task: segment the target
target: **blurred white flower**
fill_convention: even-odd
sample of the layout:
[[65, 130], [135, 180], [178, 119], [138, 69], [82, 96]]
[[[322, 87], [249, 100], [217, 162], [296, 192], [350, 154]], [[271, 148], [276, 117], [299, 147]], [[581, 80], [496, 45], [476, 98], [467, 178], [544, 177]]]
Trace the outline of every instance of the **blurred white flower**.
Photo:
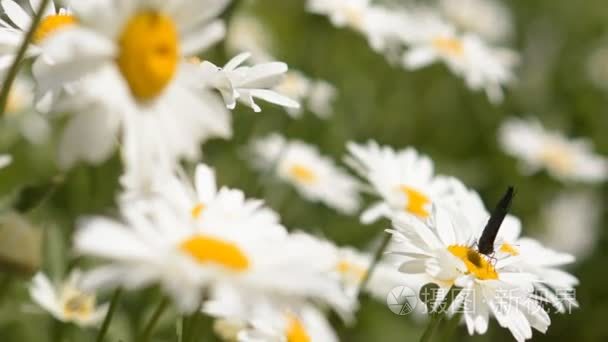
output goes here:
[[7, 154], [0, 154], [0, 169], [1, 169], [6, 167], [12, 163], [12, 156]]
[[[194, 223], [191, 210], [181, 210], [168, 201], [131, 202], [121, 204], [124, 221], [116, 221], [101, 217], [96, 217], [82, 222], [74, 240], [77, 252], [109, 260], [110, 264], [96, 268], [84, 278], [88, 287], [122, 286], [128, 289], [140, 288], [158, 282], [174, 300], [181, 312], [191, 312], [197, 308], [204, 288], [222, 280], [232, 283], [245, 282], [270, 282], [275, 274], [265, 273], [279, 258], [272, 246], [281, 246], [287, 232], [275, 220], [277, 215], [266, 215], [259, 202], [246, 200], [240, 191], [226, 189], [205, 209], [204, 218], [201, 223]], [[268, 220], [256, 220], [258, 213]]]
[[316, 148], [301, 141], [286, 141], [284, 137], [277, 134], [272, 134], [266, 137], [258, 139], [252, 143], [252, 160], [254, 165], [262, 170], [270, 170], [284, 181], [293, 185], [300, 194], [308, 200], [321, 202], [343, 213], [352, 214], [359, 208], [360, 201], [358, 184], [355, 179], [342, 169], [335, 165], [333, 161], [327, 157], [322, 156]]
[[[41, 92], [52, 90], [74, 81], [78, 81], [73, 94], [59, 104], [56, 109], [74, 113], [66, 128], [60, 143], [59, 161], [63, 168], [71, 167], [78, 159], [97, 164], [109, 157], [119, 138], [126, 149], [134, 149], [149, 155], [152, 166], [161, 155], [174, 165], [180, 158], [197, 159], [200, 154], [199, 144], [209, 137], [229, 137], [231, 133], [229, 114], [213, 93], [196, 88], [198, 73], [192, 72], [195, 66], [185, 60], [222, 38], [225, 30], [222, 22], [216, 18], [227, 5], [228, 0], [178, 1], [165, 4], [152, 0], [128, 0], [119, 2], [97, 1], [74, 1], [72, 7], [79, 20], [79, 25], [64, 29], [45, 40], [43, 49], [51, 62], [37, 67], [35, 74]], [[132, 143], [145, 144], [141, 147], [126, 146]]]
[[[369, 269], [372, 263], [372, 255], [366, 252], [362, 252], [350, 247], [340, 247], [327, 240], [322, 239], [302, 232], [292, 233], [292, 234], [302, 240], [304, 240], [312, 246], [316, 246], [318, 256], [311, 258], [310, 262], [319, 262], [328, 267], [325, 271], [329, 278], [333, 279], [341, 285], [344, 291], [352, 300], [356, 300], [361, 283], [368, 275]], [[360, 289], [370, 294], [379, 301], [384, 302], [390, 290], [397, 286], [409, 284], [411, 282], [406, 275], [398, 271], [394, 265], [383, 258], [381, 258], [375, 266], [373, 271], [369, 278], [365, 287]]]
[[372, 5], [369, 0], [308, 0], [307, 5], [307, 9], [309, 12], [327, 16], [335, 27], [348, 27], [357, 31], [364, 35], [368, 40], [371, 47], [377, 51], [387, 51], [401, 44], [403, 40], [403, 35], [407, 35], [410, 30], [409, 23], [409, 12], [397, 6], [391, 8], [380, 5]]
[[408, 49], [403, 57], [404, 66], [409, 69], [418, 69], [438, 61], [443, 61], [453, 73], [463, 78], [470, 89], [475, 90], [484, 90], [490, 100], [495, 103], [502, 101], [503, 97], [502, 87], [510, 83], [514, 80], [513, 68], [519, 63], [519, 57], [516, 52], [502, 48], [495, 48], [490, 46], [477, 36], [469, 33], [462, 34], [436, 14], [432, 12], [420, 11], [419, 15], [412, 15], [410, 25], [412, 31], [406, 37]]
[[[277, 92], [294, 99], [301, 103], [306, 103], [306, 107], [320, 118], [325, 119], [329, 117], [332, 113], [332, 104], [337, 94], [337, 90], [333, 85], [323, 80], [310, 79], [302, 73], [298, 71], [289, 71], [278, 85], [273, 89]], [[294, 117], [299, 117], [303, 108], [288, 108], [288, 113]]]
[[[130, 289], [143, 287], [152, 283], [159, 283], [175, 301], [182, 312], [191, 312], [197, 308], [204, 289], [213, 299], [217, 293], [229, 292], [247, 299], [250, 293], [262, 296], [273, 296], [321, 299], [337, 308], [350, 306], [338, 285], [324, 277], [320, 266], [309, 261], [314, 251], [288, 235], [286, 230], [278, 221], [278, 215], [264, 206], [262, 201], [247, 199], [241, 191], [223, 187], [216, 191], [213, 172], [201, 164], [197, 169], [196, 190], [185, 180], [167, 178], [164, 183], [158, 185], [157, 197], [142, 201], [121, 202], [123, 221], [116, 221], [100, 217], [84, 220], [75, 238], [76, 251], [105, 259], [111, 262], [94, 270], [85, 278], [87, 285], [95, 288], [120, 285]], [[232, 307], [207, 303], [204, 308], [218, 316], [231, 314]], [[243, 299], [241, 307], [246, 306]]]
[[269, 51], [271, 51], [273, 46], [271, 37], [262, 24], [256, 17], [249, 15], [236, 13], [230, 20], [226, 40], [227, 49], [233, 53], [238, 54], [246, 52], [250, 52], [253, 63], [262, 63], [275, 60]]
[[[32, 16], [17, 1], [11, 0], [1, 0], [0, 5], [4, 13], [11, 23], [0, 19], [0, 71], [9, 67], [14, 59], [15, 54], [31, 24]], [[53, 0], [48, 5], [44, 12], [40, 23], [34, 35], [32, 43], [27, 52], [27, 57], [37, 57], [43, 52], [40, 46], [47, 38], [65, 28], [76, 24], [77, 20], [72, 14], [69, 9], [61, 7]], [[28, 0], [29, 4], [32, 10], [37, 10], [41, 0]]]
[[543, 168], [553, 177], [561, 181], [574, 181], [592, 183], [604, 182], [608, 175], [608, 160], [602, 156], [594, 154], [591, 142], [585, 139], [569, 139], [559, 132], [546, 130], [538, 120], [512, 118], [505, 121], [502, 125], [499, 132], [499, 141], [506, 153], [519, 159], [522, 163], [522, 170], [527, 173], [536, 172]]
[[32, 280], [32, 283], [29, 288], [30, 295], [33, 300], [57, 319], [63, 322], [72, 322], [80, 326], [90, 326], [99, 324], [105, 316], [108, 309], [108, 304], [97, 306], [96, 302], [96, 298], [94, 294], [86, 291], [81, 287], [82, 275], [79, 270], [75, 270], [70, 274], [65, 282], [60, 287], [55, 288], [48, 278], [42, 273], [37, 273]]
[[328, 319], [320, 309], [309, 304], [299, 305], [300, 306], [274, 307], [270, 306], [260, 308], [250, 320], [250, 327], [239, 332], [238, 336], [238, 341], [245, 342], [282, 342], [286, 341], [291, 342], [307, 342], [312, 341], [335, 342], [339, 341], [338, 337]]
[[234, 322], [247, 322], [265, 307], [297, 307], [311, 303], [332, 309], [348, 322], [352, 321], [352, 315], [357, 306], [357, 302], [343, 290], [342, 283], [329, 273], [335, 266], [334, 259], [324, 257], [330, 255], [333, 247], [326, 244], [320, 244], [312, 237], [303, 233], [295, 233], [287, 236], [281, 243], [268, 250], [270, 254], [272, 249], [280, 254], [275, 255], [276, 260], [272, 264], [266, 265], [266, 271], [251, 275], [248, 280], [242, 281], [237, 280], [218, 282], [209, 291], [209, 299], [203, 306], [204, 312], [217, 318], [224, 319]]
[[365, 18], [370, 6], [370, 0], [307, 0], [307, 10], [312, 13], [323, 15], [327, 16], [334, 26], [343, 27], [347, 26], [360, 31], [364, 31]]
[[533, 296], [537, 275], [509, 266], [517, 259], [513, 257], [499, 258], [495, 262], [489, 257], [482, 254], [474, 247], [482, 232], [485, 224], [479, 225], [480, 217], [467, 217], [466, 213], [437, 206], [433, 211], [432, 217], [425, 222], [414, 218], [398, 219], [393, 222], [394, 229], [390, 230], [395, 240], [394, 253], [407, 258], [399, 268], [403, 272], [421, 278], [421, 285], [432, 282], [438, 285], [442, 290], [436, 294], [435, 306], [439, 305], [448, 294], [448, 289], [454, 285], [463, 288], [450, 307], [447, 313], [462, 312], [470, 335], [487, 333], [490, 314], [496, 318], [500, 326], [508, 328], [518, 342], [532, 337], [532, 328], [544, 333], [550, 324], [549, 316]]
[[500, 42], [505, 40], [511, 36], [513, 28], [511, 14], [506, 6], [498, 0], [439, 0], [439, 7], [446, 18], [456, 25], [462, 30], [478, 34], [485, 39], [491, 42]]
[[370, 191], [382, 199], [363, 212], [361, 221], [367, 224], [373, 222], [381, 217], [391, 218], [397, 216], [414, 216], [424, 220], [430, 216], [432, 204], [442, 200], [443, 196], [460, 183], [456, 179], [435, 176], [433, 162], [429, 157], [419, 154], [414, 148], [408, 148], [396, 151], [389, 146], [380, 146], [374, 141], [370, 141], [365, 145], [361, 145], [350, 142], [347, 146], [350, 154], [345, 158], [347, 164], [371, 185]]
[[7, 121], [14, 122], [20, 134], [29, 142], [35, 144], [41, 144], [47, 142], [51, 132], [50, 131], [51, 128], [46, 118], [34, 110], [34, 85], [31, 79], [24, 75], [20, 75], [15, 79], [8, 96], [5, 117]]
[[[593, 252], [599, 236], [599, 223], [601, 211], [601, 201], [594, 194], [587, 192], [562, 192], [553, 200], [543, 206], [541, 213], [541, 221], [543, 228], [542, 234], [538, 236], [545, 244], [568, 253], [575, 255], [578, 261], [587, 257]], [[572, 234], [573, 227], [576, 227], [577, 234]]]
[[237, 100], [252, 108], [256, 112], [260, 112], [261, 108], [255, 103], [254, 97], [277, 105], [297, 109], [300, 107], [299, 103], [270, 89], [280, 83], [282, 76], [286, 73], [288, 68], [286, 64], [281, 62], [273, 62], [263, 63], [252, 66], [241, 66], [252, 54], [246, 52], [238, 55], [233, 58], [221, 69], [210, 62], [205, 61], [200, 64], [201, 76], [205, 84], [220, 91], [228, 109], [234, 109], [236, 105]]

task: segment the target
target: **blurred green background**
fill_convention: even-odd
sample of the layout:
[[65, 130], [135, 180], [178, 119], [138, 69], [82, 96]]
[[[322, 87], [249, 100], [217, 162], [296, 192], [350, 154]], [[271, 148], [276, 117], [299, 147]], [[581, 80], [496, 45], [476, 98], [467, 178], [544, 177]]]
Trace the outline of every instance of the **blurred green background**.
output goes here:
[[[374, 243], [389, 222], [382, 222], [368, 227], [360, 225], [356, 217], [342, 216], [323, 206], [305, 201], [286, 185], [271, 183], [260, 186], [260, 176], [248, 167], [242, 152], [253, 137], [276, 131], [318, 146], [322, 152], [340, 160], [345, 154], [345, 142], [373, 140], [399, 148], [411, 145], [432, 157], [439, 173], [455, 175], [480, 192], [487, 203], [493, 203], [508, 184], [515, 184], [519, 191], [512, 211], [524, 221], [524, 235], [542, 234], [538, 221], [541, 208], [563, 190], [591, 189], [600, 195], [602, 214], [596, 247], [589, 257], [569, 268], [582, 281], [576, 292], [581, 308], [568, 315], [552, 315], [553, 322], [546, 336], [535, 332], [534, 340], [608, 341], [608, 294], [606, 214], [603, 203], [608, 193], [605, 185], [590, 187], [558, 183], [543, 173], [531, 176], [521, 176], [513, 159], [503, 154], [497, 145], [496, 131], [500, 123], [509, 116], [534, 115], [548, 127], [558, 129], [571, 136], [589, 136], [600, 154], [608, 154], [607, 92], [591, 82], [587, 68], [588, 59], [595, 49], [608, 43], [608, 8], [605, 0], [570, 1], [566, 0], [516, 0], [503, 2], [512, 10], [516, 29], [512, 44], [523, 55], [517, 83], [508, 89], [505, 102], [497, 106], [491, 105], [483, 93], [473, 93], [441, 64], [418, 71], [410, 72], [389, 63], [383, 56], [372, 51], [364, 37], [354, 31], [332, 27], [327, 18], [306, 13], [303, 0], [261, 0], [237, 3], [234, 14], [249, 12], [257, 16], [272, 36], [274, 56], [310, 76], [326, 80], [335, 85], [339, 92], [332, 117], [325, 121], [309, 113], [296, 120], [289, 118], [280, 108], [264, 105], [260, 115], [240, 106], [234, 115], [235, 136], [231, 141], [212, 141], [204, 146], [205, 161], [216, 168], [220, 184], [244, 189], [250, 196], [264, 197], [272, 207], [280, 211], [285, 225], [322, 234], [342, 245], [352, 245], [365, 249]], [[113, 214], [121, 166], [117, 156], [100, 167], [80, 166], [66, 174], [53, 186], [59, 172], [53, 164], [54, 145], [34, 146], [11, 138], [11, 123], [5, 121], [0, 126], [0, 151], [8, 150], [14, 157], [14, 164], [0, 172], [0, 194], [5, 208], [17, 202], [24, 205], [50, 186], [55, 190], [46, 201], [27, 215], [44, 238], [43, 269], [59, 280], [76, 261], [70, 251], [70, 235], [77, 217], [99, 213]], [[0, 341], [57, 341], [60, 334], [74, 341], [92, 341], [94, 331], [83, 331], [54, 322], [31, 304], [26, 290], [27, 280], [0, 274]], [[342, 341], [353, 342], [418, 340], [425, 325], [408, 317], [393, 315], [384, 304], [365, 299], [355, 327], [337, 325]], [[111, 328], [112, 341], [127, 340], [147, 318], [158, 296], [156, 288], [127, 296]], [[512, 341], [511, 335], [492, 320], [488, 334], [469, 338], [464, 327], [459, 327], [454, 341]], [[156, 340], [174, 341], [174, 316], [166, 314]], [[222, 45], [204, 57], [221, 66], [228, 57]], [[8, 251], [5, 239], [0, 241], [0, 251]], [[571, 235], [579, 234], [579, 228], [573, 225]], [[142, 312], [141, 301], [151, 304]]]

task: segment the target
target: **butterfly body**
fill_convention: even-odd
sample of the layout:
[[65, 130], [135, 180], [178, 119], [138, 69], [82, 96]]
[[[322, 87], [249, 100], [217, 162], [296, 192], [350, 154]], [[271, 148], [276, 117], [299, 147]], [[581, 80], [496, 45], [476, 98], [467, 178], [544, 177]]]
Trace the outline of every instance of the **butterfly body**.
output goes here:
[[489, 218], [487, 223], [477, 244], [479, 253], [488, 256], [494, 253], [494, 245], [499, 229], [511, 206], [515, 193], [514, 188], [510, 186], [499, 202]]

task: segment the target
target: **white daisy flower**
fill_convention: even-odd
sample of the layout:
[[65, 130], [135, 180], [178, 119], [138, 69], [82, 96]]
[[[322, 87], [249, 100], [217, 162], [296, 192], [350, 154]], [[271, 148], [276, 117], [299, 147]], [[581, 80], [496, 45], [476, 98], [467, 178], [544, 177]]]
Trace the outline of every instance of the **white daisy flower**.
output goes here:
[[[309, 288], [303, 292], [287, 292], [275, 289], [270, 286], [265, 289], [248, 287], [241, 284], [227, 283], [214, 287], [210, 293], [210, 299], [203, 307], [203, 311], [219, 319], [214, 328], [225, 340], [254, 341], [284, 341], [285, 337], [294, 333], [295, 325], [285, 324], [285, 318], [290, 317], [289, 323], [302, 325], [297, 328], [302, 332], [301, 337], [310, 336], [309, 341], [327, 341], [321, 336], [332, 336], [333, 330], [306, 324], [300, 315], [305, 308], [313, 308], [312, 304], [319, 305], [325, 309], [327, 304], [348, 321], [352, 321], [352, 314], [357, 303], [343, 291], [339, 281], [327, 272], [336, 265], [327, 257], [333, 248], [301, 232], [289, 236], [285, 242], [284, 257], [288, 260], [277, 263], [277, 267], [293, 276], [297, 276], [302, 287]], [[270, 282], [280, 282], [276, 286], [281, 287], [282, 277], [275, 277]], [[319, 312], [319, 324], [325, 321], [325, 317]], [[289, 270], [295, 268], [299, 271], [299, 275], [293, 274]], [[323, 292], [317, 291], [323, 288]]]
[[591, 142], [585, 139], [569, 139], [557, 131], [548, 131], [536, 120], [528, 120], [513, 118], [505, 121], [502, 125], [499, 132], [499, 139], [503, 149], [508, 154], [520, 159], [523, 171], [527, 173], [532, 173], [544, 168], [553, 177], [564, 182], [571, 181], [594, 183], [605, 181], [608, 175], [608, 162], [606, 158], [593, 153], [593, 148]]
[[1, 169], [6, 167], [12, 163], [12, 156], [7, 154], [0, 154], [0, 169]]
[[[12, 63], [15, 54], [31, 24], [34, 17], [17, 2], [13, 0], [1, 0], [0, 5], [10, 23], [0, 19], [0, 70], [8, 68]], [[39, 56], [42, 52], [40, 45], [49, 37], [54, 34], [63, 29], [76, 24], [77, 20], [72, 14], [69, 9], [60, 7], [55, 1], [50, 1], [44, 12], [40, 23], [34, 35], [32, 43], [29, 48], [27, 54], [29, 56]], [[29, 4], [32, 10], [37, 10], [41, 0], [28, 0]]]
[[356, 30], [364, 31], [364, 27], [366, 14], [370, 7], [370, 0], [307, 0], [307, 10], [312, 13], [323, 15], [327, 16], [333, 25], [337, 27], [344, 27], [348, 26]]
[[[285, 230], [274, 221], [276, 217], [264, 213], [269, 210], [261, 207], [259, 202], [246, 200], [242, 194], [234, 189], [219, 192], [217, 199], [208, 205], [204, 212], [204, 219], [198, 223], [193, 222], [190, 210], [180, 210], [172, 203], [160, 201], [138, 202], [122, 205], [124, 221], [116, 221], [100, 217], [90, 219], [82, 223], [75, 239], [76, 250], [81, 253], [106, 259], [112, 262], [91, 272], [86, 279], [88, 285], [94, 287], [120, 285], [132, 289], [159, 282], [174, 300], [182, 311], [191, 312], [197, 308], [203, 288], [223, 279], [230, 282], [240, 279], [246, 281], [259, 278], [260, 282], [272, 280], [273, 274], [259, 275], [276, 263], [277, 255], [273, 254], [271, 246], [281, 244], [287, 234]], [[260, 217], [270, 221], [265, 222]]]
[[290, 239], [284, 227], [279, 224], [277, 215], [257, 200], [248, 200], [241, 191], [225, 188], [216, 191], [212, 170], [200, 165], [197, 169], [196, 190], [177, 179], [167, 179], [166, 184], [159, 186], [158, 197], [145, 201], [130, 201], [121, 205], [124, 218], [122, 222], [101, 218], [94, 218], [84, 222], [75, 237], [76, 249], [82, 253], [110, 260], [110, 265], [100, 267], [87, 276], [87, 283], [94, 287], [120, 284], [127, 288], [138, 288], [151, 283], [160, 283], [183, 311], [190, 312], [197, 308], [203, 288], [212, 293], [225, 289], [231, 289], [237, 293], [271, 293], [275, 295], [321, 298], [336, 307], [342, 307], [339, 286], [326, 280], [316, 265], [308, 263], [313, 249], [301, 247], [298, 241]]
[[453, 73], [464, 78], [467, 86], [473, 90], [484, 90], [490, 100], [495, 103], [502, 101], [503, 97], [502, 87], [510, 83], [514, 80], [513, 68], [518, 64], [519, 56], [514, 52], [507, 49], [491, 47], [474, 34], [459, 34], [457, 30], [434, 13], [422, 12], [418, 15], [412, 15], [410, 24], [412, 32], [408, 33], [406, 42], [409, 47], [403, 57], [404, 66], [409, 69], [418, 69], [438, 61], [443, 61]]
[[108, 309], [108, 304], [97, 306], [95, 294], [84, 291], [81, 286], [82, 275], [79, 270], [75, 270], [70, 274], [65, 282], [61, 286], [56, 288], [47, 277], [42, 272], [35, 275], [29, 288], [30, 295], [35, 302], [50, 313], [55, 318], [63, 322], [72, 322], [80, 326], [90, 326], [99, 324], [105, 316]]
[[262, 307], [250, 320], [250, 327], [239, 332], [237, 336], [239, 342], [282, 342], [286, 341], [293, 342], [307, 342], [312, 341], [335, 342], [339, 341], [338, 337], [325, 315], [317, 308], [311, 305], [304, 304], [296, 307]]
[[350, 154], [345, 158], [347, 164], [371, 185], [371, 191], [382, 199], [362, 213], [361, 219], [363, 223], [368, 224], [382, 217], [391, 218], [395, 216], [415, 216], [424, 220], [430, 216], [432, 204], [442, 200], [444, 194], [448, 193], [452, 187], [458, 186], [459, 182], [454, 179], [435, 176], [433, 162], [429, 157], [419, 154], [414, 148], [408, 148], [396, 151], [390, 147], [377, 145], [373, 140], [364, 145], [360, 145], [351, 142], [347, 146]]
[[327, 16], [334, 26], [339, 27], [348, 27], [357, 31], [364, 35], [368, 40], [371, 47], [377, 51], [386, 51], [396, 47], [402, 43], [402, 36], [407, 34], [410, 29], [409, 24], [409, 13], [401, 8], [397, 7], [390, 8], [379, 5], [372, 5], [369, 0], [333, 0], [329, 1], [321, 0], [308, 0], [307, 5], [307, 9], [309, 12]]
[[46, 142], [49, 137], [51, 128], [46, 118], [34, 110], [34, 85], [31, 79], [23, 75], [19, 75], [15, 80], [9, 92], [5, 114], [5, 117], [7, 121], [15, 124], [20, 134], [29, 142], [35, 144], [41, 144]]
[[[73, 94], [56, 109], [75, 113], [66, 128], [60, 144], [60, 165], [68, 168], [79, 160], [97, 163], [106, 159], [114, 149], [118, 136], [125, 148], [150, 153], [154, 164], [162, 153], [174, 164], [181, 158], [196, 159], [200, 153], [199, 144], [209, 137], [229, 137], [231, 133], [229, 114], [216, 96], [198, 86], [197, 72], [191, 72], [195, 67], [184, 58], [192, 56], [222, 38], [224, 33], [223, 23], [216, 18], [226, 6], [228, 0], [180, 1], [129, 0], [120, 2], [96, 1], [74, 1], [72, 6], [80, 24], [58, 32], [44, 41], [44, 49], [51, 62], [38, 67], [35, 73], [41, 92], [58, 88], [72, 81], [79, 81]], [[145, 143], [145, 147], [136, 148], [125, 146], [133, 142]]]
[[[317, 245], [318, 249], [317, 256], [309, 260], [312, 262], [320, 262], [329, 267], [325, 271], [331, 279], [335, 279], [342, 287], [345, 293], [352, 299], [356, 299], [361, 283], [367, 276], [373, 260], [372, 255], [366, 252], [362, 252], [350, 247], [340, 247], [333, 244], [332, 242], [312, 236], [301, 232], [293, 234], [313, 245]], [[384, 302], [390, 290], [401, 285], [407, 285], [410, 281], [407, 276], [397, 270], [395, 265], [382, 258], [375, 266], [372, 273], [367, 281], [365, 288], [361, 289], [372, 295], [377, 300]]]
[[[599, 223], [601, 212], [601, 202], [596, 195], [588, 192], [563, 192], [550, 202], [543, 206], [541, 213], [541, 222], [543, 229], [543, 233], [538, 238], [547, 245], [574, 255], [578, 261], [589, 256], [594, 250], [598, 240], [599, 230]], [[572, 227], [577, 227], [577, 234], [572, 234]]]
[[497, 0], [439, 0], [439, 7], [446, 18], [463, 30], [478, 34], [485, 39], [492, 42], [498, 42], [503, 41], [511, 36], [513, 29], [511, 14], [506, 6]]
[[[574, 292], [574, 288], [578, 283], [578, 279], [565, 271], [557, 269], [573, 262], [575, 257], [568, 254], [554, 251], [545, 247], [535, 240], [530, 238], [520, 236], [522, 228], [521, 220], [511, 215], [507, 215], [499, 230], [495, 242], [495, 259], [511, 258], [509, 268], [513, 270], [517, 270], [534, 275], [538, 278], [533, 285], [543, 299], [549, 302], [561, 313], [566, 313], [566, 305], [570, 308], [578, 306], [577, 302], [572, 296]], [[453, 192], [447, 196], [444, 204], [468, 217], [476, 227], [484, 227], [490, 216], [477, 192], [462, 187], [453, 187]], [[580, 225], [581, 221], [575, 224]]]
[[206, 84], [220, 91], [228, 109], [234, 109], [238, 100], [260, 113], [261, 109], [255, 102], [254, 97], [271, 103], [289, 108], [297, 109], [301, 106], [295, 101], [270, 89], [280, 83], [282, 76], [286, 73], [288, 68], [286, 64], [281, 62], [273, 62], [263, 63], [252, 66], [241, 66], [252, 55], [246, 52], [233, 57], [222, 69], [207, 61], [202, 62], [200, 66], [202, 73], [202, 78]]
[[395, 229], [390, 230], [395, 240], [393, 253], [410, 258], [398, 268], [403, 272], [422, 278], [421, 284], [432, 282], [440, 286], [443, 291], [437, 293], [436, 305], [442, 302], [452, 285], [463, 288], [450, 307], [449, 314], [457, 310], [463, 313], [469, 334], [483, 334], [487, 331], [490, 314], [496, 318], [500, 326], [508, 328], [518, 342], [532, 337], [532, 328], [544, 333], [550, 324], [549, 316], [532, 296], [537, 277], [533, 274], [509, 267], [517, 257], [510, 257], [499, 259], [495, 262], [478, 251], [475, 245], [484, 227], [475, 224], [481, 221], [478, 217], [466, 217], [460, 212], [436, 207], [427, 223], [414, 218], [394, 220]]
[[277, 134], [272, 134], [264, 138], [260, 138], [252, 143], [253, 165], [263, 170], [271, 170], [282, 180], [293, 185], [300, 194], [308, 200], [322, 202], [335, 209], [347, 214], [353, 214], [359, 207], [360, 200], [357, 181], [342, 169], [336, 166], [332, 160], [321, 155], [317, 149], [300, 141], [286, 141], [284, 137]]
[[330, 274], [336, 267], [335, 260], [326, 256], [332, 255], [334, 247], [329, 244], [320, 243], [312, 236], [302, 233], [297, 233], [288, 235], [274, 247], [268, 247], [267, 253], [274, 253], [275, 261], [248, 278], [216, 282], [209, 292], [209, 299], [203, 307], [203, 311], [215, 317], [235, 320], [246, 321], [257, 312], [259, 307], [270, 304], [282, 306], [288, 304], [298, 305], [311, 302], [331, 308], [345, 320], [350, 321], [357, 304], [344, 290], [343, 285], [340, 280]]

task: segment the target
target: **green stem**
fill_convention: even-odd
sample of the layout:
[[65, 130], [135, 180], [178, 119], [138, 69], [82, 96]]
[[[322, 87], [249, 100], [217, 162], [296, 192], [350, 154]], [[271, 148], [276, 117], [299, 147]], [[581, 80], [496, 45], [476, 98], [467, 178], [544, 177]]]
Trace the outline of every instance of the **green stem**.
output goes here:
[[122, 287], [115, 290], [111, 300], [110, 306], [107, 313], [102, 325], [101, 329], [97, 337], [96, 342], [102, 342], [106, 334], [113, 316], [117, 306], [119, 300], [122, 293]]
[[169, 302], [168, 298], [164, 297], [160, 302], [149, 321], [146, 325], [142, 334], [142, 337], [140, 341], [145, 342], [149, 341], [152, 334], [153, 330], [157, 323], [159, 319], [168, 306]]
[[367, 285], [368, 284], [375, 269], [385, 251], [388, 246], [391, 239], [392, 235], [385, 233], [381, 244], [376, 251], [373, 257], [371, 264], [368, 269], [360, 283], [357, 292], [357, 297], [359, 300], [361, 296]]
[[441, 320], [442, 315], [431, 315], [431, 319], [424, 332], [421, 338], [420, 337], [420, 342], [426, 342], [431, 341], [432, 336], [435, 331]]
[[420, 337], [420, 342], [429, 342], [431, 339], [437, 327], [441, 322], [445, 316], [444, 314], [448, 309], [451, 305], [454, 300], [458, 295], [463, 288], [452, 286], [449, 290], [443, 302], [438, 306], [436, 310], [431, 313], [431, 319], [421, 338]]
[[43, 0], [37, 9], [34, 17], [23, 41], [20, 46], [13, 62], [4, 80], [2, 88], [0, 92], [0, 116], [4, 115], [11, 87], [18, 74], [20, 64], [33, 38], [37, 28], [43, 16], [45, 10], [50, 0]]
[[14, 278], [8, 274], [3, 274], [5, 275], [0, 275], [0, 305], [6, 297], [10, 294], [10, 290], [12, 285], [14, 281]]

